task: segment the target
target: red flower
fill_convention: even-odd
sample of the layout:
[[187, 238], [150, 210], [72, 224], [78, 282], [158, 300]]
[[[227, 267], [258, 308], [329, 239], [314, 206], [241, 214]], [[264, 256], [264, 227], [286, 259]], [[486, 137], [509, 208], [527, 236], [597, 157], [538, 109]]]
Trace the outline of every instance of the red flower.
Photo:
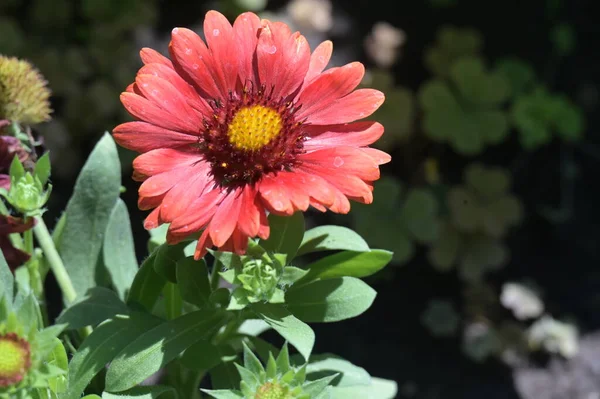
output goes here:
[[22, 219], [4, 215], [0, 215], [0, 248], [10, 269], [14, 271], [19, 266], [20, 266], [30, 259], [30, 255], [26, 252], [14, 247], [8, 236], [11, 233], [21, 233], [30, 229], [34, 226], [34, 219], [29, 217], [26, 224]]
[[377, 122], [355, 121], [371, 115], [384, 101], [383, 93], [370, 89], [354, 90], [363, 78], [364, 66], [357, 62], [324, 71], [332, 52], [332, 42], [322, 42], [312, 53], [305, 38], [282, 23], [260, 20], [254, 13], [243, 13], [232, 26], [219, 12], [209, 11], [204, 22], [205, 42], [191, 30], [174, 28], [169, 48], [171, 60], [146, 47], [140, 53], [145, 66], [138, 72], [135, 82], [120, 96], [125, 108], [140, 121], [125, 123], [114, 128], [114, 137], [120, 145], [141, 153], [134, 161], [134, 178], [143, 182], [139, 190], [139, 208], [153, 210], [145, 221], [145, 228], [152, 229], [163, 223], [170, 223], [167, 237], [168, 243], [177, 243], [192, 233], [204, 230], [197, 245], [196, 258], [203, 256], [208, 248], [213, 246], [243, 254], [249, 237], [267, 238], [270, 233], [265, 211], [281, 215], [290, 215], [299, 210], [304, 212], [310, 205], [319, 210], [346, 213], [350, 210], [349, 199], [365, 203], [372, 203], [372, 182], [379, 178], [379, 165], [390, 161], [389, 154], [367, 147], [383, 135], [383, 126]]

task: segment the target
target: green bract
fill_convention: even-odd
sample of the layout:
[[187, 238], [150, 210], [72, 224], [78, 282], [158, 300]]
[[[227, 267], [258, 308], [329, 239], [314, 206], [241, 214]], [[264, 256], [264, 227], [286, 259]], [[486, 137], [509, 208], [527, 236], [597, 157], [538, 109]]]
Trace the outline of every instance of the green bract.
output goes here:
[[236, 365], [241, 378], [240, 391], [230, 390], [202, 390], [214, 398], [219, 399], [239, 398], [256, 399], [323, 399], [330, 398], [328, 387], [337, 374], [306, 382], [307, 364], [297, 368], [291, 367], [287, 345], [283, 347], [276, 359], [270, 351], [266, 368], [248, 347], [244, 344], [244, 366]]
[[375, 183], [375, 189], [379, 194], [371, 205], [356, 204], [351, 215], [353, 226], [357, 232], [365, 237], [369, 243], [384, 248], [388, 248], [394, 252], [393, 260], [400, 264], [408, 262], [414, 254], [416, 243], [430, 243], [436, 239], [439, 229], [437, 200], [429, 190], [418, 188], [404, 190], [400, 182], [392, 178], [384, 177]]
[[[13, 287], [14, 281], [3, 256], [0, 256], [0, 275], [3, 279], [0, 283], [0, 345], [4, 350], [0, 358], [0, 398], [21, 399], [28, 399], [34, 397], [54, 397], [65, 390], [66, 386], [67, 354], [64, 347], [57, 337], [64, 329], [64, 325], [59, 324], [45, 328], [41, 326], [38, 304], [33, 293], [25, 286], [17, 283], [17, 290], [13, 294]], [[7, 359], [8, 354], [12, 354], [12, 359]]]
[[425, 51], [425, 57], [424, 61], [427, 68], [435, 75], [441, 77], [446, 77], [451, 73], [451, 68], [455, 61], [465, 56], [477, 55], [481, 50], [483, 46], [483, 39], [481, 35], [477, 30], [470, 28], [459, 28], [452, 26], [443, 26], [438, 30], [436, 44]]
[[47, 157], [41, 158], [33, 174], [25, 171], [23, 165], [16, 155], [11, 164], [10, 171], [11, 182], [9, 191], [0, 188], [0, 194], [18, 211], [26, 216], [36, 216], [43, 212], [42, 208], [46, 203], [50, 195], [52, 188], [50, 184], [45, 188], [49, 175], [50, 167]]
[[423, 129], [430, 138], [435, 141], [449, 143], [455, 151], [463, 155], [475, 155], [491, 144], [497, 144], [504, 140], [508, 133], [508, 118], [502, 107], [503, 103], [507, 100], [510, 94], [510, 84], [502, 74], [487, 71], [482, 60], [475, 57], [463, 57], [452, 65], [448, 82], [441, 79], [434, 79], [424, 84], [419, 91], [419, 101], [424, 110]]
[[550, 94], [544, 87], [539, 87], [529, 93], [519, 96], [514, 103], [511, 110], [512, 121], [519, 133], [522, 146], [527, 149], [534, 149], [542, 145], [549, 143], [554, 135], [564, 140], [573, 141], [581, 138], [585, 125], [585, 120], [582, 111], [569, 99], [563, 95]]

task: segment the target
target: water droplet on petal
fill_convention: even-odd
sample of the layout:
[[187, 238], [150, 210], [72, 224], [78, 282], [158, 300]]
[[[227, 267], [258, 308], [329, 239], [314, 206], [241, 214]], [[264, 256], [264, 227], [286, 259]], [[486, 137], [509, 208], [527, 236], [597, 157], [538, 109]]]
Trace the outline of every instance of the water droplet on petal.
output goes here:
[[186, 48], [185, 50], [185, 54], [188, 55], [190, 55], [192, 53], [192, 49], [190, 48]]
[[338, 156], [334, 158], [334, 166], [339, 168], [340, 167], [344, 164], [344, 160], [340, 157]]
[[219, 29], [214, 29], [213, 31], [213, 35], [216, 36], [218, 36], [220, 33]]
[[273, 203], [273, 207], [277, 210], [281, 210], [283, 207], [283, 203], [280, 201], [276, 201]]
[[199, 65], [195, 63], [192, 65], [193, 70], [194, 69], [195, 70], [199, 69]]
[[274, 45], [269, 46], [271, 47], [267, 47], [265, 51], [269, 54], [275, 54], [275, 53], [277, 50], [276, 46]]

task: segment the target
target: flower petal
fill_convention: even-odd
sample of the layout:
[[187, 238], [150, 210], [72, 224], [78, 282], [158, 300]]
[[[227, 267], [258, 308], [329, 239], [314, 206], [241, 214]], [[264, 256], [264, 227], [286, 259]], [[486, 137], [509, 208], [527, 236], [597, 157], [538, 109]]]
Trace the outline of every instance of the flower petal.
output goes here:
[[158, 76], [149, 74], [138, 74], [136, 77], [136, 84], [145, 97], [158, 106], [176, 117], [187, 125], [186, 131], [199, 133], [199, 129], [203, 126], [203, 117], [187, 103], [185, 96], [168, 81]]
[[171, 222], [181, 215], [189, 211], [189, 206], [196, 198], [200, 197], [212, 180], [209, 174], [210, 170], [210, 165], [205, 162], [200, 162], [188, 168], [185, 175], [182, 174], [173, 187], [166, 195], [161, 206], [161, 218], [167, 222]]
[[373, 148], [365, 147], [367, 148], [361, 148], [361, 152], [362, 151], [366, 153], [379, 165], [385, 164], [390, 162], [392, 157], [388, 154], [380, 150]]
[[[347, 95], [358, 86], [364, 75], [365, 70], [363, 65], [359, 62], [353, 62], [340, 67], [331, 68], [314, 79], [308, 86], [304, 87], [298, 97], [298, 103], [303, 106], [298, 113], [297, 118], [302, 119], [329, 106], [333, 102]], [[314, 123], [311, 119], [311, 123]]]
[[258, 79], [253, 62], [258, 39], [258, 33], [261, 26], [261, 22], [259, 17], [253, 13], [249, 12], [245, 12], [238, 16], [233, 24], [233, 28], [236, 35], [236, 39], [239, 43], [239, 66], [239, 77], [243, 86], [249, 81], [254, 83], [258, 83]]
[[360, 148], [345, 146], [326, 148], [303, 154], [298, 157], [302, 162], [302, 167], [311, 169], [312, 170], [317, 169], [334, 174], [354, 175], [363, 180], [372, 181], [379, 179], [380, 175], [378, 165], [374, 159]]
[[281, 184], [275, 179], [264, 178], [260, 183], [259, 190], [264, 205], [270, 212], [282, 215], [292, 215], [294, 212], [294, 208], [290, 200], [287, 187]]
[[173, 68], [157, 63], [156, 63], [146, 65], [139, 70], [137, 74], [151, 74], [162, 78], [166, 80], [170, 83], [181, 93], [188, 104], [202, 115], [207, 116], [211, 116], [213, 112], [211, 107], [208, 104], [205, 99], [201, 97], [191, 84], [184, 80]]
[[327, 40], [318, 45], [315, 49], [311, 56], [308, 70], [305, 77], [305, 85], [309, 84], [315, 78], [325, 69], [330, 60], [332, 53], [333, 49], [333, 45], [331, 41]]
[[172, 62], [169, 59], [153, 49], [145, 47], [141, 49], [140, 53], [140, 57], [142, 61], [145, 65], [156, 63], [164, 65], [172, 68], [173, 66]]
[[220, 88], [223, 98], [227, 98], [229, 91], [235, 89], [238, 71], [239, 43], [236, 39], [233, 29], [226, 17], [217, 11], [211, 10], [206, 15], [204, 22], [204, 34], [215, 66], [214, 77], [217, 84]]
[[212, 57], [205, 44], [199, 36], [194, 32], [185, 28], [174, 28], [172, 31], [172, 38], [169, 46], [169, 50], [176, 70], [184, 77], [184, 79], [193, 83], [197, 91], [206, 98], [224, 98], [219, 88], [216, 84], [214, 74], [215, 68], [212, 61]]
[[304, 143], [304, 147], [307, 151], [311, 151], [328, 147], [342, 146], [365, 147], [375, 142], [382, 136], [384, 129], [380, 123], [371, 121], [362, 121], [347, 124], [329, 125], [306, 125], [305, 130], [309, 137]]
[[175, 115], [165, 110], [152, 101], [137, 94], [129, 92], [123, 92], [120, 97], [121, 101], [129, 113], [138, 119], [143, 121], [148, 122], [163, 128], [182, 132], [186, 132], [194, 134], [198, 131], [199, 126], [192, 123], [188, 120], [180, 120], [179, 115]]
[[134, 169], [139, 173], [146, 176], [151, 176], [171, 170], [181, 166], [191, 165], [197, 162], [202, 161], [202, 157], [198, 153], [179, 150], [180, 149], [163, 148], [159, 149], [155, 149], [140, 155], [134, 159], [133, 164]]
[[268, 90], [273, 90], [272, 94], [273, 98], [286, 98], [300, 87], [304, 80], [310, 61], [310, 47], [306, 39], [297, 32], [292, 35], [288, 35], [289, 27], [263, 20], [263, 24], [258, 41], [256, 51], [257, 63], [260, 83], [265, 85]]
[[383, 93], [377, 90], [371, 89], [359, 89], [338, 100], [335, 101], [328, 105], [324, 105], [319, 109], [314, 109], [314, 113], [307, 116], [310, 123], [317, 125], [337, 124], [350, 122], [367, 117], [377, 110], [383, 102], [385, 98]]
[[235, 228], [240, 211], [242, 202], [240, 196], [240, 190], [229, 192], [219, 206], [208, 227], [211, 239], [215, 246], [220, 247], [230, 238]]
[[260, 226], [260, 213], [264, 213], [264, 209], [259, 205], [259, 201], [257, 197], [257, 192], [253, 186], [247, 185], [243, 190], [241, 199], [243, 202], [239, 218], [237, 224], [237, 228], [246, 235], [254, 238], [258, 233]]
[[126, 148], [141, 153], [160, 148], [174, 148], [196, 144], [198, 141], [198, 137], [194, 135], [186, 134], [162, 128], [158, 126], [145, 122], [139, 122], [126, 122], [114, 128], [113, 132], [113, 136], [117, 143]]

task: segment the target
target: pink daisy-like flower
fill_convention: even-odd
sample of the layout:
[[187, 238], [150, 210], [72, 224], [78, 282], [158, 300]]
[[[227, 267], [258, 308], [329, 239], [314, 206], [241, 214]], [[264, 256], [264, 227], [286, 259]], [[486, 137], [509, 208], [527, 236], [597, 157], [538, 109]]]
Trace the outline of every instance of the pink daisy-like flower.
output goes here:
[[270, 234], [266, 214], [290, 215], [310, 207], [346, 214], [350, 209], [350, 199], [364, 203], [372, 203], [372, 182], [380, 177], [379, 165], [391, 161], [387, 153], [368, 147], [383, 134], [383, 126], [376, 122], [356, 121], [372, 114], [384, 101], [383, 93], [370, 89], [356, 89], [365, 74], [363, 65], [357, 62], [325, 70], [332, 52], [332, 42], [322, 42], [312, 53], [305, 38], [282, 23], [262, 20], [253, 13], [243, 13], [232, 25], [219, 12], [209, 11], [203, 24], [206, 43], [194, 32], [181, 28], [174, 28], [169, 48], [171, 60], [148, 48], [142, 49], [141, 57], [145, 65], [139, 71], [134, 82], [120, 98], [124, 106], [138, 121], [121, 124], [114, 129], [114, 137], [120, 145], [141, 153], [134, 161], [134, 179], [141, 181], [138, 204], [141, 209], [153, 209], [143, 224], [148, 230], [169, 222], [167, 242], [176, 243], [196, 232], [202, 231], [194, 256], [201, 257], [213, 246], [240, 254], [245, 252], [249, 237], [267, 238]]

